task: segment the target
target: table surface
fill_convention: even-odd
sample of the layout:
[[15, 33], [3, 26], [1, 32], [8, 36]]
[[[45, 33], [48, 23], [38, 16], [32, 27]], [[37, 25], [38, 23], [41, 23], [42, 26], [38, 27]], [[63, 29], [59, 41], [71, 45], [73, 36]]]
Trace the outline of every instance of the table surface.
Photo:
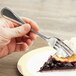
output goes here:
[[[21, 16], [24, 16], [32, 19], [36, 21], [38, 24], [40, 28], [40, 32], [43, 32], [41, 33], [46, 34], [50, 36], [56, 36], [61, 38], [62, 39], [70, 39], [72, 37], [76, 36], [76, 0], [0, 0], [0, 10], [4, 7], [9, 7], [15, 11]], [[39, 37], [37, 37], [37, 39], [34, 43], [29, 49], [27, 52], [16, 52], [12, 54], [0, 59], [0, 76], [22, 76], [18, 71], [16, 66], [18, 61], [20, 57], [29, 51], [33, 50], [34, 49], [38, 49], [36, 48], [47, 46], [47, 43]]]

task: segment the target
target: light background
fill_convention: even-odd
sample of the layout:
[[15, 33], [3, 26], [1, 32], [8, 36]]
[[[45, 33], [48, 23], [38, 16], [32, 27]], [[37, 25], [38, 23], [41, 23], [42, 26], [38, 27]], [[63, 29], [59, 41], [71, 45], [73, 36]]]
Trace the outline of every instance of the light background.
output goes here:
[[[40, 32], [42, 32], [44, 34], [51, 36], [56, 36], [64, 40], [65, 39], [70, 39], [72, 37], [76, 37], [76, 0], [0, 0], [0, 10], [4, 7], [8, 7], [12, 9], [17, 12], [20, 16], [24, 16], [32, 19], [36, 21], [38, 24], [40, 28]], [[0, 76], [21, 76], [18, 72], [16, 68], [16, 64], [18, 60], [24, 53], [14, 53], [4, 58], [0, 59]], [[29, 51], [36, 48], [42, 47], [47, 45], [46, 42], [39, 37], [38, 37], [34, 44], [32, 45], [28, 51]]]

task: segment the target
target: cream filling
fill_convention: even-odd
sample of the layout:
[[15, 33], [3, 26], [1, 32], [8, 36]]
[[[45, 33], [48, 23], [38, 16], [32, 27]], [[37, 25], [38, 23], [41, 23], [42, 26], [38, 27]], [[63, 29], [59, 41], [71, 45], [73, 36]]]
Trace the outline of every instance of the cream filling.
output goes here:
[[[64, 43], [68, 45], [73, 51], [76, 55], [76, 37], [74, 37], [69, 40], [65, 40]], [[57, 55], [60, 57], [67, 57], [67, 54], [61, 49], [60, 48], [57, 52]]]

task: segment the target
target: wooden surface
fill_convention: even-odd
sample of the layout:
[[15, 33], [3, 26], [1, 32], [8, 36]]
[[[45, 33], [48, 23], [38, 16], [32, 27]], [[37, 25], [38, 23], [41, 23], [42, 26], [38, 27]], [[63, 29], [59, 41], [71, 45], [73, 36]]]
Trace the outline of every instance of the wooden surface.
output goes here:
[[[0, 0], [0, 10], [4, 7], [9, 7], [15, 11], [21, 16], [24, 16], [32, 19], [36, 21], [38, 24], [40, 28], [40, 32], [41, 32], [48, 35], [52, 36], [56, 36], [61, 38], [62, 39], [68, 39], [74, 36], [76, 36], [76, 0]], [[19, 72], [17, 71], [16, 64], [19, 59], [24, 53], [22, 52], [20, 53], [14, 53], [4, 58], [0, 59], [0, 76], [21, 76]], [[34, 44], [32, 45], [28, 51], [29, 51], [33, 49], [45, 46], [47, 46], [46, 42], [40, 38], [38, 37]]]

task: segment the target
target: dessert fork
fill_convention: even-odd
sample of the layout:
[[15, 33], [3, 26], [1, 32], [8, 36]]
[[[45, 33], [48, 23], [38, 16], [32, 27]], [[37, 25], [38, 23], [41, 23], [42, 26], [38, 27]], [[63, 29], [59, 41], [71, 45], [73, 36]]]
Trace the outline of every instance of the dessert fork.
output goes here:
[[[63, 41], [56, 37], [48, 37], [40, 33], [35, 31], [35, 30], [31, 28], [31, 31], [35, 33], [40, 36], [40, 37], [46, 41], [47, 41], [48, 44], [53, 48], [58, 51], [59, 49], [59, 48], [63, 50], [63, 52], [64, 50], [67, 55], [67, 57], [72, 56], [74, 53], [70, 47], [66, 45]], [[25, 24], [25, 22], [21, 19], [20, 18], [17, 14], [10, 9], [6, 7], [1, 10], [1, 14], [3, 17], [16, 22], [22, 25], [23, 24]]]

